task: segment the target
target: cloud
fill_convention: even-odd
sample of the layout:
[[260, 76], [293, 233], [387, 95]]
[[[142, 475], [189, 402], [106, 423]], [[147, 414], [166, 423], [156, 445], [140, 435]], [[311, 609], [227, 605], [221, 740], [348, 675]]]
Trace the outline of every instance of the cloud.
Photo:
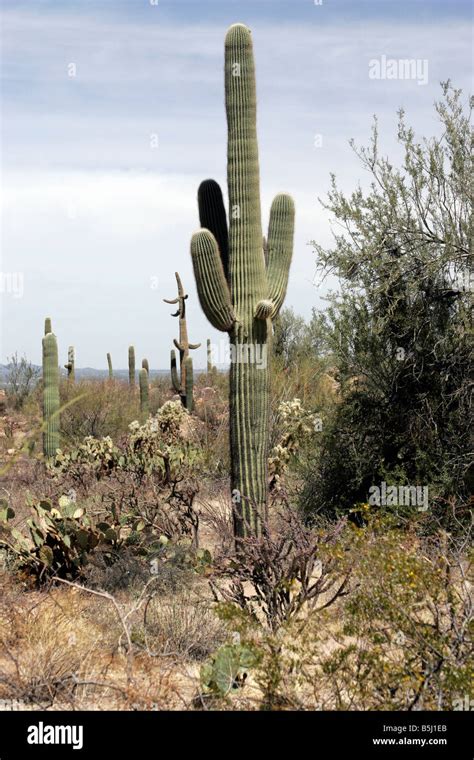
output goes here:
[[[190, 295], [188, 314], [193, 341], [215, 336], [198, 306], [189, 256], [189, 239], [197, 225], [196, 192], [200, 179], [213, 176], [225, 185], [226, 132], [223, 85], [223, 24], [210, 20], [209, 4], [202, 5], [199, 22], [132, 12], [114, 3], [117, 12], [101, 13], [96, 2], [37, 10], [30, 4], [5, 8], [3, 24], [3, 212], [2, 271], [24, 271], [24, 299], [2, 298], [4, 322], [0, 361], [16, 349], [39, 361], [43, 317], [50, 312], [64, 352], [70, 342], [76, 345], [79, 365], [105, 366], [106, 351], [111, 351], [116, 366], [126, 366], [126, 346], [135, 342], [138, 356], [148, 355], [152, 366], [165, 367], [176, 327], [161, 299], [174, 295], [174, 270], [179, 269]], [[283, 4], [268, 4], [265, 22], [256, 16], [252, 25], [256, 51], [263, 222], [265, 229], [272, 195], [286, 189], [295, 196], [297, 212], [296, 244], [287, 303], [306, 316], [321, 301], [312, 283], [316, 264], [308, 240], [330, 241], [329, 220], [316, 201], [328, 189], [330, 172], [336, 172], [345, 191], [366, 180], [346, 141], [367, 142], [372, 114], [378, 113], [383, 151], [396, 156], [396, 109], [403, 104], [409, 121], [420, 134], [430, 134], [437, 128], [431, 103], [439, 96], [439, 80], [450, 76], [458, 87], [469, 87], [470, 33], [463, 20], [454, 16], [419, 24], [415, 14], [389, 22], [377, 15], [373, 21], [330, 12], [304, 23], [302, 10], [283, 24], [278, 21]], [[420, 88], [415, 81], [375, 81], [368, 78], [368, 60], [383, 54], [399, 58], [418, 57], [429, 60], [429, 85]], [[66, 65], [75, 62], [78, 76], [69, 78]], [[205, 366], [205, 351], [201, 348], [196, 365]], [[151, 289], [151, 277], [158, 277], [158, 290]], [[322, 146], [315, 148], [316, 135], [321, 134]], [[151, 138], [158, 134], [158, 148], [153, 148]]]

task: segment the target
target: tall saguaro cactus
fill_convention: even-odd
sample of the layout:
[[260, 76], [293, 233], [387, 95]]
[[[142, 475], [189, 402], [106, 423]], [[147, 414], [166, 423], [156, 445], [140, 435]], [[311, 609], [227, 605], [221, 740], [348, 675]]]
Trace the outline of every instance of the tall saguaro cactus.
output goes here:
[[128, 353], [129, 378], [129, 386], [135, 386], [135, 351], [134, 346], [129, 346]]
[[189, 343], [186, 318], [186, 308], [185, 303], [189, 294], [185, 294], [181, 279], [177, 271], [175, 274], [178, 290], [178, 296], [174, 299], [163, 299], [165, 303], [178, 305], [177, 311], [171, 315], [179, 318], [179, 341], [174, 339], [174, 344], [179, 351], [180, 361], [180, 376], [178, 376], [175, 350], [171, 350], [171, 377], [174, 390], [180, 395], [183, 405], [189, 409], [187, 395], [190, 389], [192, 395], [192, 383], [187, 382], [187, 368], [191, 366], [191, 379], [192, 377], [192, 367], [187, 360], [189, 356], [189, 351], [200, 347], [200, 343], [195, 344]]
[[148, 372], [146, 368], [142, 367], [139, 372], [139, 379], [140, 401], [140, 410], [142, 417], [146, 419], [149, 413], [149, 379]]
[[68, 350], [68, 362], [64, 365], [68, 372], [68, 380], [74, 383], [75, 377], [75, 351], [73, 346], [70, 346]]
[[229, 211], [229, 229], [228, 234], [221, 189], [214, 180], [206, 180], [200, 185], [198, 196], [201, 230], [194, 234], [191, 243], [191, 254], [200, 303], [211, 325], [229, 334], [231, 346], [230, 397], [231, 482], [234, 506], [234, 529], [237, 537], [260, 534], [267, 511], [267, 467], [269, 420], [269, 392], [272, 322], [277, 316], [285, 297], [293, 247], [294, 205], [292, 198], [285, 194], [276, 195], [271, 207], [267, 241], [263, 240], [259, 188], [259, 168], [256, 126], [256, 88], [251, 30], [241, 24], [230, 26], [225, 41], [225, 94], [228, 132], [227, 171]]
[[59, 379], [58, 350], [56, 336], [50, 332], [43, 337], [42, 341], [43, 373], [43, 452], [45, 457], [50, 458], [54, 456], [59, 446], [59, 431], [60, 427], [59, 412], [60, 407], [59, 388]]
[[50, 317], [46, 317], [45, 320], [44, 331], [44, 335], [48, 335], [47, 334], [52, 332], [52, 326], [51, 319]]
[[109, 379], [113, 379], [113, 371], [111, 355], [110, 353], [107, 353], [107, 357], [108, 369]]

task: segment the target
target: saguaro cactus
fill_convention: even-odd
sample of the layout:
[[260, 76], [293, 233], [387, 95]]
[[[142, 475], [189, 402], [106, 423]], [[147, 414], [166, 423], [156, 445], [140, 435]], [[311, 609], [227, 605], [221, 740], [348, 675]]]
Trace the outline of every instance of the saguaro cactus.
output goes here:
[[149, 363], [147, 359], [145, 358], [143, 359], [142, 360], [142, 368], [146, 369], [146, 370], [149, 376]]
[[[167, 299], [163, 299], [165, 303], [172, 304], [178, 304], [178, 310], [171, 315], [179, 318], [179, 341], [174, 339], [174, 344], [179, 351], [180, 359], [180, 377], [178, 377], [175, 352], [171, 350], [171, 377], [174, 390], [179, 394], [184, 407], [189, 408], [187, 400], [187, 394], [190, 389], [192, 394], [192, 385], [187, 382], [186, 374], [188, 365], [186, 361], [189, 356], [189, 350], [193, 350], [200, 347], [200, 343], [195, 344], [189, 343], [187, 328], [185, 302], [189, 296], [185, 292], [178, 272], [175, 272], [178, 290], [178, 294], [177, 298], [171, 300]], [[191, 366], [191, 376], [192, 374], [192, 364]]]
[[50, 316], [45, 318], [44, 334], [47, 335], [47, 334], [52, 332], [52, 325]]
[[128, 353], [129, 377], [129, 382], [130, 386], [135, 386], [135, 350], [133, 346], [129, 346]]
[[43, 371], [43, 452], [45, 457], [50, 458], [54, 456], [59, 446], [59, 431], [60, 427], [59, 412], [60, 405], [59, 390], [59, 379], [58, 350], [56, 336], [51, 332], [44, 336], [42, 341]]
[[208, 338], [206, 343], [207, 349], [207, 374], [211, 374], [213, 370], [212, 359], [211, 342]]
[[192, 359], [189, 355], [185, 360], [185, 369], [186, 371], [185, 376], [186, 380], [185, 397], [185, 403], [186, 409], [192, 413], [194, 400], [193, 399], [193, 364]]
[[149, 381], [147, 369], [142, 367], [139, 372], [139, 379], [140, 401], [140, 410], [142, 417], [146, 419], [149, 414]]
[[68, 362], [64, 365], [68, 372], [68, 380], [74, 383], [75, 377], [75, 354], [74, 347], [70, 346], [68, 350]]
[[107, 353], [107, 359], [108, 367], [109, 379], [113, 379], [113, 371], [111, 355], [110, 353]]
[[294, 225], [294, 204], [290, 195], [276, 195], [271, 207], [267, 242], [263, 240], [260, 207], [258, 149], [256, 129], [256, 87], [251, 31], [241, 23], [230, 27], [225, 40], [225, 88], [228, 134], [228, 159], [229, 231], [228, 236], [221, 190], [215, 180], [206, 180], [200, 185], [198, 196], [201, 230], [193, 235], [191, 249], [194, 272], [201, 305], [211, 324], [218, 329], [229, 333], [231, 346], [230, 399], [231, 483], [234, 507], [234, 529], [237, 537], [260, 533], [267, 513], [267, 469], [269, 418], [269, 388], [272, 321], [277, 316], [285, 297], [292, 254]]

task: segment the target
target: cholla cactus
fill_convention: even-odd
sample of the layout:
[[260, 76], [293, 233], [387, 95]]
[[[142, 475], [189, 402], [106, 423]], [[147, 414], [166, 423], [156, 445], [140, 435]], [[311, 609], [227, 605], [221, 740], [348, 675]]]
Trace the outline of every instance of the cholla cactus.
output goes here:
[[135, 351], [134, 346], [130, 346], [128, 350], [128, 354], [129, 376], [129, 385], [134, 388], [135, 384]]
[[54, 456], [59, 446], [59, 432], [60, 426], [59, 411], [60, 407], [59, 388], [59, 379], [58, 350], [56, 336], [50, 332], [42, 339], [43, 357], [43, 452], [46, 458], [50, 458]]
[[290, 196], [281, 193], [272, 202], [267, 242], [263, 239], [260, 204], [258, 148], [256, 129], [256, 90], [251, 31], [241, 23], [229, 28], [225, 43], [225, 87], [228, 135], [228, 157], [229, 233], [220, 186], [213, 180], [206, 180], [200, 186], [198, 196], [201, 230], [192, 237], [191, 252], [197, 288], [202, 308], [213, 327], [229, 333], [231, 344], [230, 405], [231, 482], [234, 507], [234, 527], [236, 535], [259, 534], [267, 512], [267, 457], [268, 453], [270, 356], [272, 322], [277, 316], [284, 300], [293, 248], [294, 204]]
[[64, 365], [68, 372], [68, 380], [73, 383], [75, 379], [75, 354], [74, 347], [70, 346], [68, 350], [68, 362]]
[[269, 480], [270, 489], [277, 491], [282, 487], [284, 476], [286, 475], [291, 458], [295, 456], [302, 446], [308, 443], [318, 428], [317, 424], [321, 419], [303, 407], [300, 399], [296, 398], [291, 401], [280, 403], [277, 416], [280, 435], [277, 444], [273, 447], [268, 460]]
[[[175, 352], [171, 350], [171, 376], [173, 388], [180, 395], [182, 403], [186, 408], [190, 408], [188, 404], [192, 407], [192, 382], [187, 381], [186, 373], [189, 365], [192, 379], [192, 365], [186, 362], [189, 356], [189, 350], [193, 350], [199, 348], [201, 344], [195, 344], [189, 343], [187, 328], [185, 302], [189, 296], [185, 292], [179, 274], [175, 272], [178, 290], [178, 296], [174, 299], [163, 299], [165, 303], [174, 304], [178, 304], [178, 310], [171, 316], [179, 317], [179, 341], [174, 339], [174, 344], [179, 351], [180, 357], [180, 377], [178, 377]], [[190, 392], [190, 399], [187, 401], [187, 393]]]

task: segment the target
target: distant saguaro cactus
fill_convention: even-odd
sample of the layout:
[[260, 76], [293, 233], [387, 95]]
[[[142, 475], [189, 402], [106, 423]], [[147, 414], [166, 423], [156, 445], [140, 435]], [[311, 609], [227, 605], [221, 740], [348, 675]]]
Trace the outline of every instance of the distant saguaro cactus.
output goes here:
[[142, 367], [139, 372], [139, 379], [140, 401], [140, 411], [143, 418], [147, 418], [149, 414], [149, 378], [148, 374], [147, 369]]
[[75, 379], [75, 354], [74, 347], [70, 346], [68, 350], [68, 362], [64, 365], [68, 372], [68, 380], [73, 383]]
[[208, 338], [206, 342], [207, 350], [207, 373], [209, 374], [213, 371], [212, 359], [211, 342]]
[[135, 386], [135, 350], [133, 346], [130, 346], [128, 350], [128, 355], [129, 377], [129, 382], [130, 386]]
[[185, 360], [185, 367], [186, 371], [185, 376], [186, 380], [185, 397], [185, 403], [186, 409], [190, 412], [192, 412], [194, 403], [193, 394], [193, 364], [192, 359], [189, 355]]
[[50, 316], [45, 318], [44, 333], [46, 335], [52, 332], [52, 325]]
[[142, 368], [146, 369], [148, 376], [150, 374], [149, 365], [148, 359], [144, 358], [143, 360], [142, 358]]
[[109, 379], [113, 379], [113, 371], [111, 355], [110, 353], [107, 353], [107, 359], [108, 367]]
[[185, 302], [188, 297], [184, 292], [183, 286], [178, 271], [175, 273], [178, 289], [178, 294], [177, 298], [171, 300], [167, 299], [162, 299], [169, 304], [178, 304], [178, 310], [171, 316], [179, 317], [179, 341], [174, 339], [174, 344], [179, 351], [180, 357], [180, 377], [178, 377], [175, 352], [171, 350], [171, 377], [174, 390], [179, 394], [184, 407], [189, 408], [187, 397], [188, 392], [193, 390], [192, 385], [188, 383], [186, 378], [187, 366], [186, 360], [189, 356], [189, 350], [193, 350], [200, 347], [200, 343], [195, 344], [189, 343], [187, 328]]
[[243, 24], [234, 24], [227, 32], [225, 43], [225, 92], [228, 134], [227, 168], [229, 211], [229, 233], [220, 186], [212, 179], [203, 181], [197, 191], [201, 229], [191, 237], [191, 254], [199, 299], [206, 316], [214, 327], [229, 334], [231, 346], [230, 401], [231, 488], [234, 507], [234, 530], [237, 537], [260, 534], [267, 515], [267, 469], [269, 426], [269, 392], [272, 322], [277, 316], [285, 297], [292, 254], [294, 225], [294, 204], [290, 195], [276, 195], [271, 207], [267, 242], [263, 240], [260, 205], [258, 149], [256, 127], [256, 87], [251, 31]]
[[50, 458], [56, 455], [56, 451], [59, 447], [59, 434], [60, 426], [59, 411], [60, 407], [59, 388], [59, 379], [58, 350], [56, 336], [50, 332], [42, 338], [42, 359], [43, 371], [42, 375], [43, 391], [43, 452], [45, 457]]

